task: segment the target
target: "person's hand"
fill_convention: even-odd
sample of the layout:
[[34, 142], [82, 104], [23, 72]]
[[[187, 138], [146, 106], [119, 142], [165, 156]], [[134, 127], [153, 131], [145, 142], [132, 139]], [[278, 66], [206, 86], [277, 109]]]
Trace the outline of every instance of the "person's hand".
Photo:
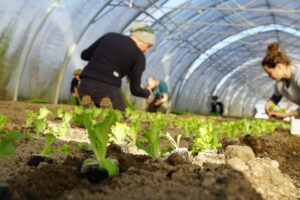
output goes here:
[[153, 93], [152, 90], [153, 89], [149, 86], [148, 86], [145, 88], [149, 90], [151, 94]]
[[272, 101], [268, 101], [265, 106], [265, 113], [269, 116], [267, 117], [271, 118], [270, 113], [272, 113], [270, 110], [271, 105], [273, 105], [273, 102]]
[[285, 119], [283, 118], [287, 117], [285, 113], [275, 112], [269, 112], [268, 115], [270, 118]]
[[146, 103], [149, 104], [151, 103], [151, 94], [150, 96], [146, 98]]
[[159, 106], [163, 103], [159, 100], [156, 100], [154, 104], [155, 106]]

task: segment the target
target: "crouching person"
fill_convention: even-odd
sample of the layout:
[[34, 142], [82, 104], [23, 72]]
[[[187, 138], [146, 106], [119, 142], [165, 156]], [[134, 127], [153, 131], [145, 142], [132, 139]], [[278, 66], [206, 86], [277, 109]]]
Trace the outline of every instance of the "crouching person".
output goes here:
[[151, 96], [146, 99], [146, 103], [150, 105], [148, 106], [147, 111], [149, 112], [157, 112], [168, 113], [169, 109], [169, 95], [168, 88], [167, 84], [163, 81], [156, 80], [155, 78], [151, 77], [150, 76], [147, 80], [147, 90], [148, 88], [151, 92]]

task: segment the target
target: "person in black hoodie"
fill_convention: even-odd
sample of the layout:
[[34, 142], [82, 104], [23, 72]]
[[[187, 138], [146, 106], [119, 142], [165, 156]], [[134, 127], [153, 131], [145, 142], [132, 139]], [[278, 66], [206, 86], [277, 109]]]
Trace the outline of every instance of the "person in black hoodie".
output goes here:
[[127, 108], [121, 92], [121, 84], [122, 78], [126, 76], [130, 82], [130, 87], [131, 93], [135, 96], [146, 98], [150, 96], [152, 90], [141, 88], [141, 77], [146, 65], [145, 56], [143, 52], [146, 52], [155, 42], [155, 35], [151, 27], [140, 23], [139, 24], [135, 24], [130, 28], [131, 35], [127, 36], [117, 33], [108, 33], [101, 37], [90, 46], [82, 52], [81, 57], [83, 60], [88, 61], [88, 63], [80, 75], [81, 81], [78, 89], [82, 102], [83, 106], [88, 105], [92, 102], [99, 107], [104, 107], [116, 109], [123, 111]]
[[212, 96], [211, 112], [218, 115], [222, 115], [223, 113], [223, 107], [224, 107], [222, 102], [220, 101], [218, 101], [218, 96]]

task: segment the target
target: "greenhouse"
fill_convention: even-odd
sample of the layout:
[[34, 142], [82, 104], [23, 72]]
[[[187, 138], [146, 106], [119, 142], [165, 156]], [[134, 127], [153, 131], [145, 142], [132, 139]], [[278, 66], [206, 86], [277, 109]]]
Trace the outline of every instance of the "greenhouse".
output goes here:
[[10, 200], [15, 199], [158, 199], [300, 199], [300, 59], [300, 1], [292, 0], [99, 0], [0, 0], [0, 199]]

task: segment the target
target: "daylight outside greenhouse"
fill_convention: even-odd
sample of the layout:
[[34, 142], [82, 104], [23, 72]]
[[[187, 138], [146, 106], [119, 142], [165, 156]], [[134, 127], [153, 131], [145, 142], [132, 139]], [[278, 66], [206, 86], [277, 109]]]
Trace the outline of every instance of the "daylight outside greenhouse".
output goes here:
[[120, 199], [141, 200], [186, 199], [221, 200], [230, 199], [253, 200], [300, 200], [300, 1], [294, 0], [84, 0], [0, 0], [0, 200], [11, 200], [57, 199], [64, 200]]

